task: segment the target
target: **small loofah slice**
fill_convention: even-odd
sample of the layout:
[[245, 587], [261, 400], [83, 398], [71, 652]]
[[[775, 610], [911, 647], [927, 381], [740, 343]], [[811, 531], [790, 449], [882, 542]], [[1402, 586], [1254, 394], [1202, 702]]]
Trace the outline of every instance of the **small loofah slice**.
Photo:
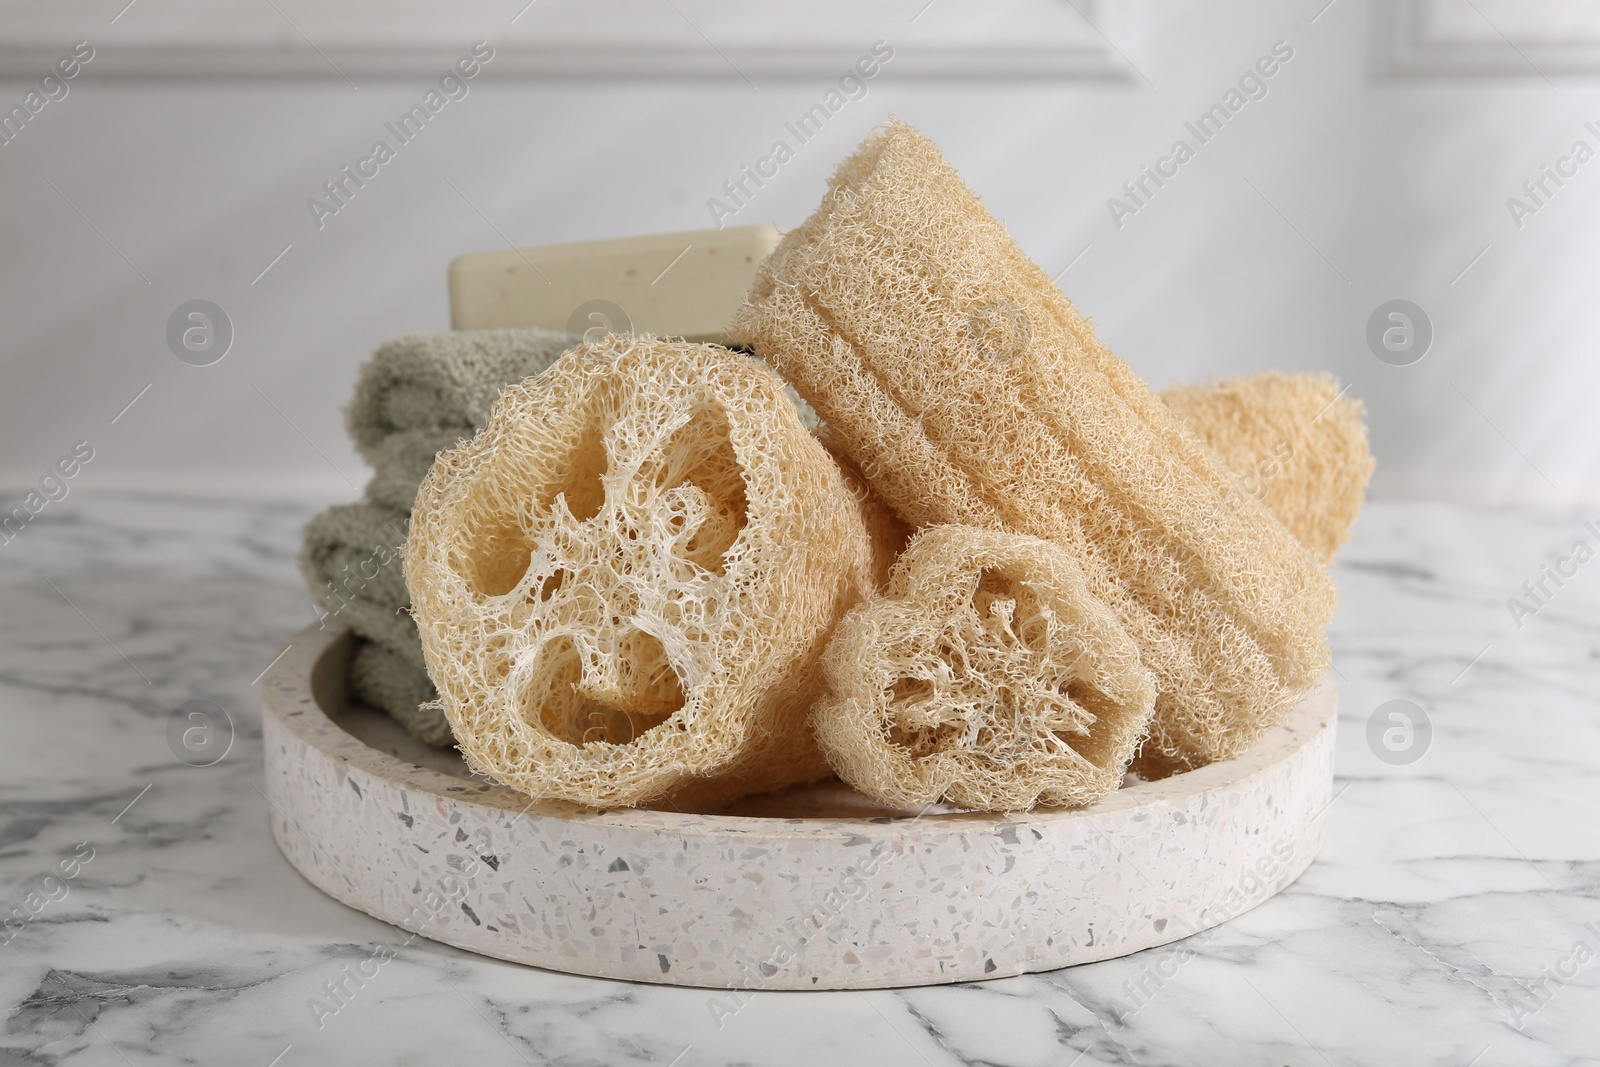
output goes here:
[[1030, 536], [962, 526], [936, 526], [922, 530], [895, 564], [888, 593], [858, 606], [840, 623], [823, 658], [829, 693], [813, 710], [813, 728], [835, 771], [857, 789], [886, 804], [907, 809], [945, 800], [969, 809], [1019, 811], [1037, 805], [1086, 805], [1117, 789], [1154, 712], [1154, 679], [1140, 662], [1137, 647], [1108, 607], [1090, 594], [1077, 564], [1063, 547]]
[[1374, 468], [1364, 420], [1364, 404], [1343, 396], [1336, 381], [1327, 374], [1286, 375], [1269, 372], [1204, 386], [1174, 387], [1160, 394], [1170, 409], [1215, 451], [1240, 480], [1244, 493], [1259, 497], [1294, 535], [1327, 564], [1347, 539], [1363, 503], [1366, 484]]
[[841, 614], [873, 589], [869, 535], [837, 465], [802, 425], [776, 374], [757, 361], [715, 346], [614, 335], [574, 349], [541, 375], [505, 389], [481, 434], [438, 457], [417, 498], [406, 555], [406, 575], [429, 669], [461, 750], [472, 767], [537, 798], [557, 798], [598, 807], [633, 806], [662, 797], [704, 805], [824, 776], [827, 769], [805, 720], [820, 683], [815, 661]]
[[1110, 353], [1042, 270], [1030, 262], [926, 138], [898, 121], [876, 132], [840, 166], [817, 213], [786, 236], [761, 271], [729, 334], [773, 364], [814, 407], [882, 498], [911, 525], [958, 523], [1029, 533], [1063, 545], [1080, 561], [1092, 593], [1113, 608], [1158, 680], [1157, 711], [1139, 762], [1142, 773], [1159, 776], [1236, 755], [1281, 718], [1319, 679], [1329, 660], [1324, 633], [1334, 611], [1333, 585], [1315, 559], [1123, 363]]

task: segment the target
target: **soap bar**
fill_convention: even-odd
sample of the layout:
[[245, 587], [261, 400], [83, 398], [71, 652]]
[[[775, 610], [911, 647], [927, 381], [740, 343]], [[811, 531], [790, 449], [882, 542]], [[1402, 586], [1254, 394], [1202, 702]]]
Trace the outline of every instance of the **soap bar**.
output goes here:
[[723, 342], [725, 326], [740, 306], [760, 264], [777, 245], [781, 232], [771, 224], [662, 234], [465, 255], [454, 260], [448, 271], [453, 330], [531, 327], [589, 335], [592, 341], [605, 333], [646, 333], [703, 342]]

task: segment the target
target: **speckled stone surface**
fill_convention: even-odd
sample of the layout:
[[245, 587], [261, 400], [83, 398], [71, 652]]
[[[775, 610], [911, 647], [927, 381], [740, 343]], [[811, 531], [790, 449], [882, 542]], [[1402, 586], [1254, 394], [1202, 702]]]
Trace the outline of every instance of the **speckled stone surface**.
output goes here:
[[409, 750], [347, 708], [341, 688], [348, 643], [341, 631], [302, 630], [263, 680], [266, 783], [274, 837], [288, 860], [318, 888], [350, 906], [426, 937], [491, 956], [573, 973], [667, 984], [760, 989], [849, 989], [933, 984], [1008, 976], [1116, 957], [1186, 937], [1255, 907], [1298, 877], [1321, 849], [1331, 796], [1336, 695], [1328, 680], [1244, 757], [1160, 782], [1131, 784], [1088, 810], [1005, 815], [945, 811], [891, 815], [857, 804], [825, 788], [753, 800], [729, 815], [642, 810], [599, 812], [540, 802], [467, 774], [453, 754]]

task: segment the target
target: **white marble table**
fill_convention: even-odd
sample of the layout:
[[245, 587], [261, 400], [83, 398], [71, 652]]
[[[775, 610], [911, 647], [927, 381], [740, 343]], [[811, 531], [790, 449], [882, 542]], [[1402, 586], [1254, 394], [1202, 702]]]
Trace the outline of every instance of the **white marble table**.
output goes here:
[[[249, 505], [87, 494], [52, 504], [0, 553], [0, 911], [27, 917], [0, 931], [0, 1063], [469, 1064], [1456, 1064], [1562, 1064], [1600, 1061], [1600, 567], [1583, 567], [1518, 629], [1505, 601], [1570, 548], [1591, 515], [1495, 511], [1423, 504], [1373, 504], [1337, 570], [1344, 605], [1332, 636], [1342, 693], [1338, 780], [1324, 857], [1283, 895], [1212, 933], [1140, 955], [1049, 974], [968, 985], [866, 993], [718, 993], [568, 977], [490, 960], [407, 936], [323, 897], [292, 870], [272, 845], [261, 792], [260, 716], [253, 681], [310, 613], [291, 560], [298, 531], [313, 502]], [[166, 736], [173, 709], [196, 698], [222, 706], [236, 727], [231, 749], [212, 767], [190, 767], [175, 757]], [[1434, 727], [1426, 753], [1410, 764], [1385, 763], [1368, 747], [1367, 719], [1380, 704], [1401, 697], [1425, 707]]]

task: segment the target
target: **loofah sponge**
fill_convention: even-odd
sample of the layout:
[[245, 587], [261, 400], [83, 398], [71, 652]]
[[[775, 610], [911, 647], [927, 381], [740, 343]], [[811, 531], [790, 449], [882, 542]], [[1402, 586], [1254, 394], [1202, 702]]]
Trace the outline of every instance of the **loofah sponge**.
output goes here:
[[1109, 608], [1090, 594], [1077, 564], [1064, 548], [1031, 536], [962, 526], [937, 526], [922, 530], [896, 563], [887, 596], [876, 596], [851, 611], [837, 628], [823, 658], [829, 693], [812, 711], [816, 736], [840, 778], [885, 804], [907, 809], [943, 800], [971, 809], [1017, 811], [1035, 806], [1087, 805], [1117, 788], [1152, 716], [1156, 687], [1133, 642]]
[[814, 423], [813, 435], [838, 465], [846, 486], [857, 502], [861, 519], [868, 533], [871, 546], [875, 587], [881, 591], [887, 587], [892, 567], [912, 536], [912, 529], [903, 523], [873, 490], [857, 466], [843, 450], [834, 434], [824, 425]]
[[827, 768], [805, 722], [821, 679], [815, 663], [838, 618], [873, 589], [871, 547], [857, 505], [834, 462], [801, 424], [776, 375], [757, 361], [716, 346], [615, 335], [575, 349], [538, 377], [507, 388], [475, 439], [438, 457], [416, 499], [404, 565], [428, 667], [459, 745], [471, 766], [536, 798], [558, 798], [598, 807], [634, 805], [664, 797], [702, 805], [825, 776]]
[[1090, 591], [1114, 610], [1158, 680], [1157, 710], [1137, 766], [1149, 776], [1170, 773], [1236, 755], [1285, 714], [1317, 681], [1329, 662], [1324, 633], [1335, 608], [1331, 582], [1313, 558], [1259, 501], [1242, 492], [1221, 462], [1105, 347], [1045, 274], [1028, 260], [927, 139], [902, 123], [890, 123], [840, 166], [817, 213], [786, 236], [762, 269], [729, 334], [773, 364], [817, 410], [882, 498], [913, 526], [955, 523], [1026, 532], [1063, 545], [1081, 562]]
[[1289, 530], [1325, 563], [1330, 563], [1358, 516], [1375, 462], [1369, 450], [1362, 402], [1342, 396], [1336, 381], [1330, 375], [1264, 373], [1205, 386], [1175, 387], [1160, 394], [1168, 407], [1212, 448], [1241, 480], [1243, 492], [1259, 497]]

